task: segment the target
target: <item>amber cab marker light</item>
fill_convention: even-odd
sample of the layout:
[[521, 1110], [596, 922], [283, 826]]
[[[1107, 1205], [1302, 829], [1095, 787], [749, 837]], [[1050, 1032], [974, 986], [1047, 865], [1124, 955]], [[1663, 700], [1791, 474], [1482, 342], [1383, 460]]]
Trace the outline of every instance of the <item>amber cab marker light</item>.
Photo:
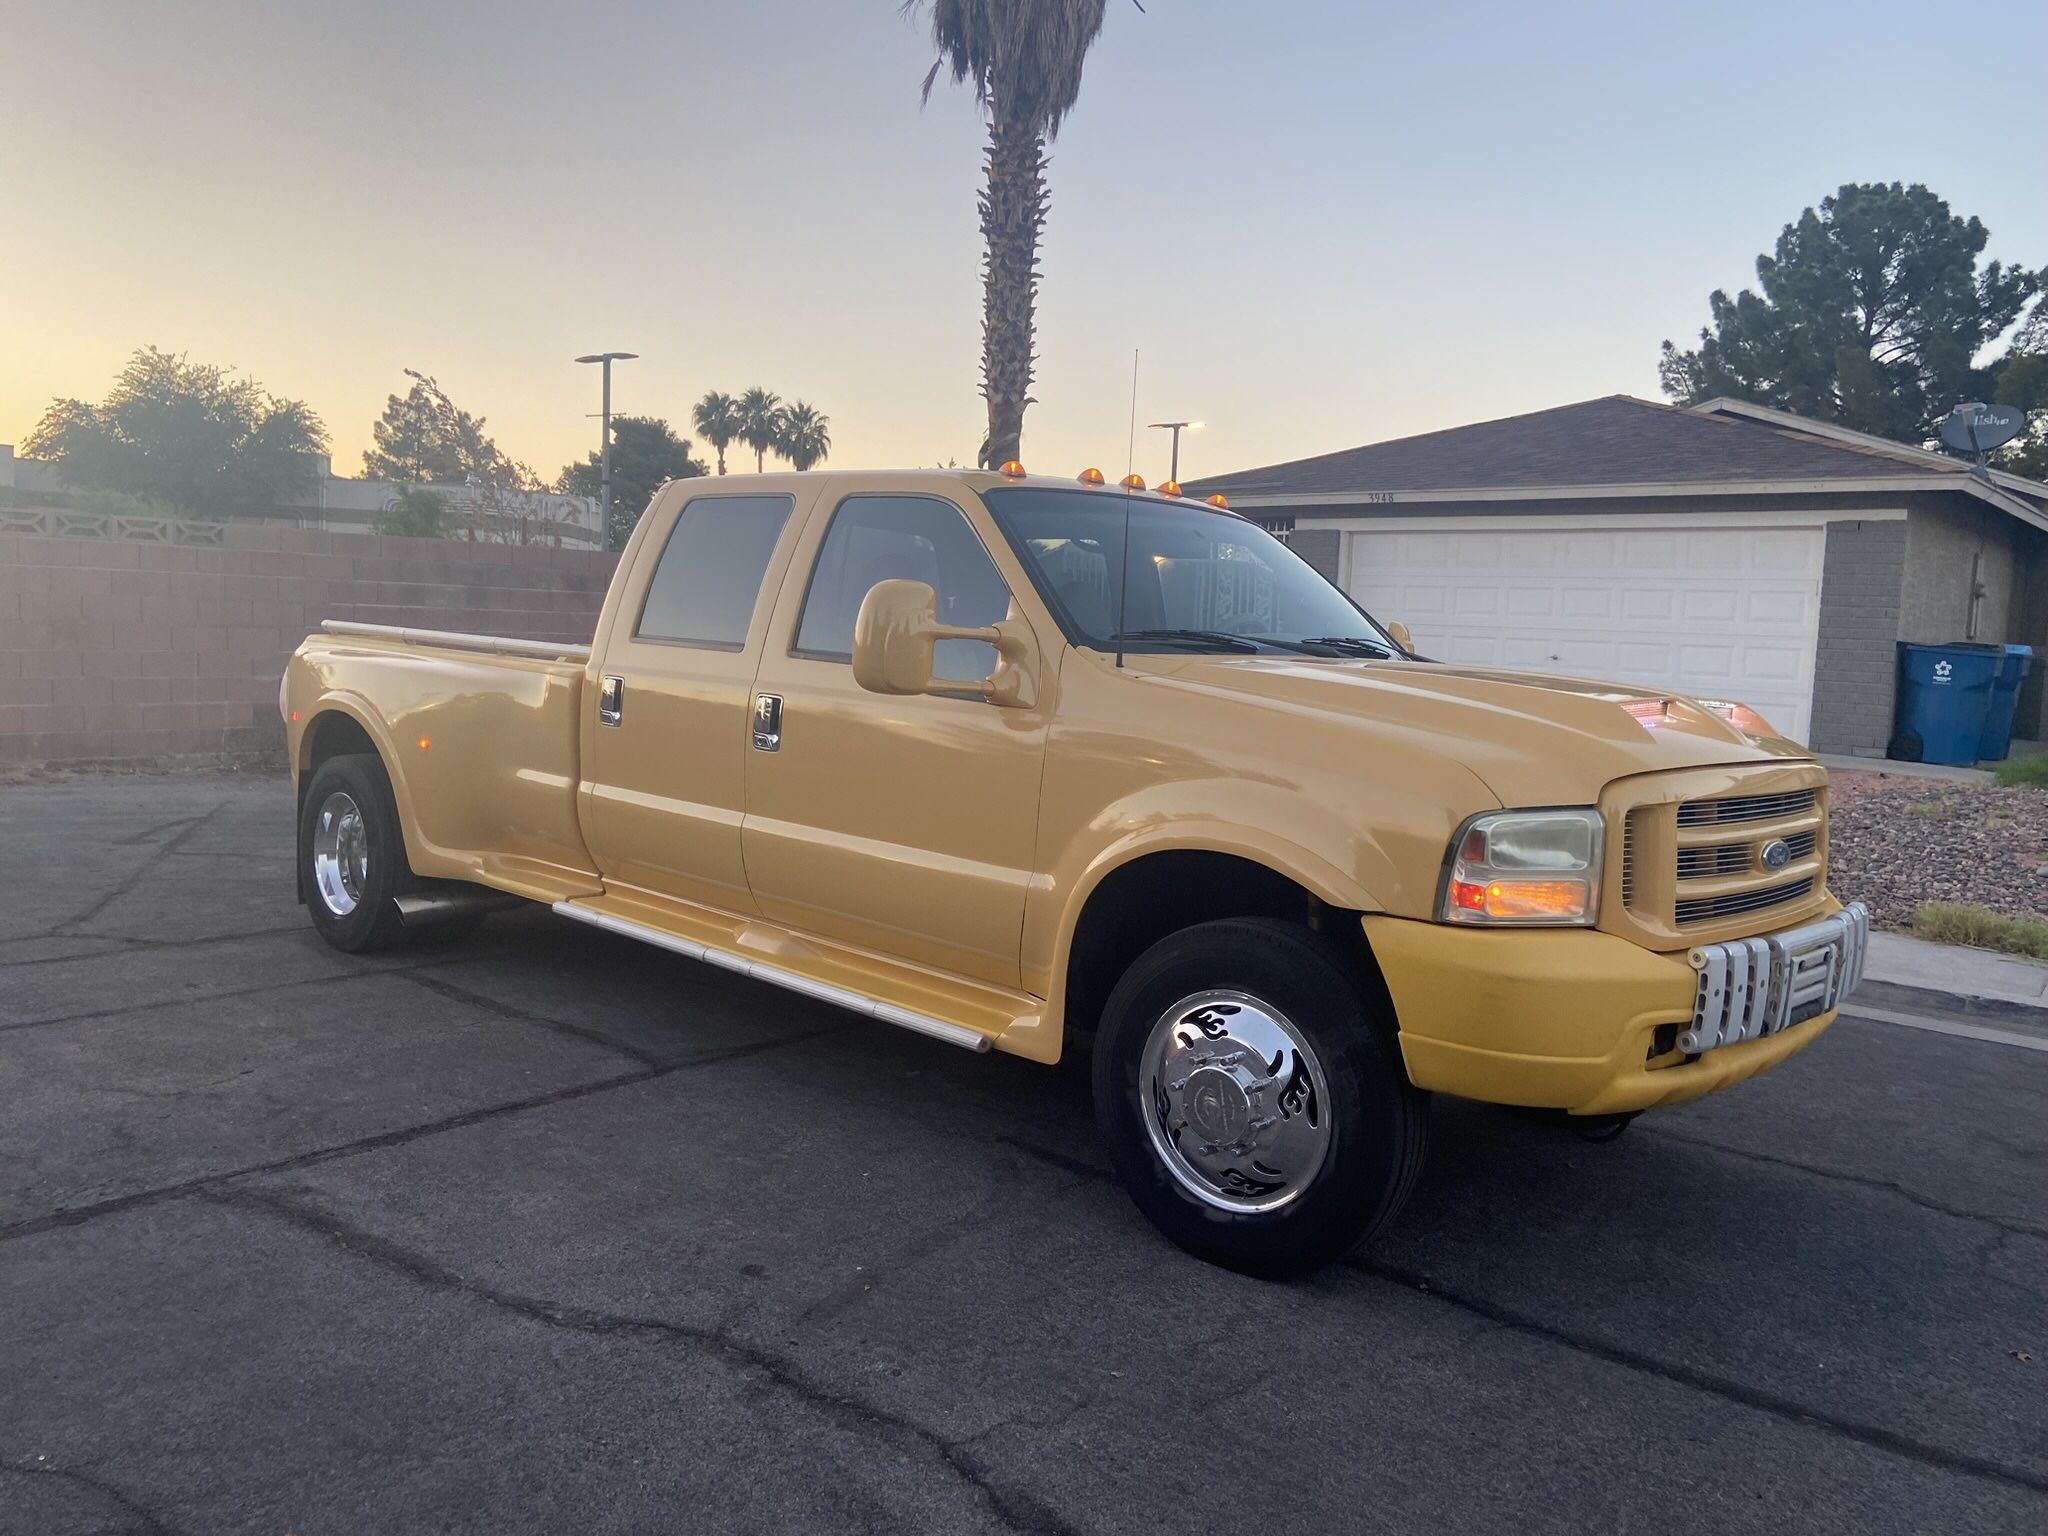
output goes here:
[[1091, 467], [1083, 470], [1077, 478], [1081, 484], [1092, 486], [1101, 486], [1106, 483], [1106, 479], [1102, 471], [1097, 468]]
[[1145, 483], [1141, 476], [1134, 472], [1123, 478], [1119, 483], [1124, 489], [1131, 491], [1142, 491], [1146, 489]]
[[1170, 497], [1180, 497], [1182, 493], [1181, 488], [1177, 481], [1169, 479], [1158, 487], [1158, 494]]
[[1207, 498], [1207, 504], [1222, 509], [1228, 509], [1228, 503], [1225, 495], [1218, 493]]
[[1020, 460], [1013, 460], [1005, 462], [1001, 467], [1000, 472], [1005, 478], [1014, 479], [1024, 478], [1026, 471]]
[[430, 746], [430, 738], [423, 736], [418, 739], [418, 746], [420, 750], [427, 750]]

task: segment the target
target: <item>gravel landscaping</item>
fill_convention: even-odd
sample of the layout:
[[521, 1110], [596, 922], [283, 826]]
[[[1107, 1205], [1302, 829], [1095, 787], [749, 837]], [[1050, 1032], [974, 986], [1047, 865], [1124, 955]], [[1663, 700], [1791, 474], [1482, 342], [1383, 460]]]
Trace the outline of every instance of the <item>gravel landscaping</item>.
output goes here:
[[1924, 902], [1968, 903], [2013, 915], [2048, 915], [2048, 790], [1965, 784], [1854, 771], [1834, 773], [1831, 782], [1831, 886], [1841, 899], [1867, 901], [1880, 928], [1907, 929], [1917, 908]]

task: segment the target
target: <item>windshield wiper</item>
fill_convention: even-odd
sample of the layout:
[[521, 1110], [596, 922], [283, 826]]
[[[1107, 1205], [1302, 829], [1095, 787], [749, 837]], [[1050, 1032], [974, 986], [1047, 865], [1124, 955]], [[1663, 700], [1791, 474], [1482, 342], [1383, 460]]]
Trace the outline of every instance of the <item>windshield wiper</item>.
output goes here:
[[1316, 647], [1343, 655], [1359, 656], [1380, 659], [1394, 659], [1396, 653], [1385, 645], [1361, 637], [1341, 636], [1325, 636], [1290, 640], [1262, 637], [1270, 644], [1314, 653]]
[[1191, 649], [1209, 649], [1257, 655], [1260, 646], [1244, 637], [1217, 631], [1198, 629], [1163, 628], [1122, 631], [1109, 637], [1113, 641], [1176, 645]]

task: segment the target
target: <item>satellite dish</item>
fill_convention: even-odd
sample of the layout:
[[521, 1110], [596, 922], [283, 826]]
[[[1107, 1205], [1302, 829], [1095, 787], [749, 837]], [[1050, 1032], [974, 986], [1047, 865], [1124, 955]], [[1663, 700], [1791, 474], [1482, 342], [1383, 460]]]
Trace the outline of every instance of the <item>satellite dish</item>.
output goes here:
[[1959, 452], [1980, 454], [1996, 448], [2015, 438], [2025, 428], [2025, 414], [2017, 407], [1967, 402], [1956, 407], [1940, 425], [1939, 436], [1944, 445]]

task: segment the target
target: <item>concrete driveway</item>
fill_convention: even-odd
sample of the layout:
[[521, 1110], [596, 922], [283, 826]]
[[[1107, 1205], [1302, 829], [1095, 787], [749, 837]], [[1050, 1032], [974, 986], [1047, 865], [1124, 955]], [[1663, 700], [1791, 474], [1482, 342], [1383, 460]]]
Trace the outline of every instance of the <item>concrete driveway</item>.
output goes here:
[[477, 936], [361, 961], [325, 951], [291, 898], [289, 791], [281, 779], [89, 778], [0, 789], [0, 1532], [1116, 1531], [2034, 1532], [2048, 1517], [2048, 1053], [1849, 1019], [1781, 1072], [1724, 1097], [1649, 1118], [1606, 1147], [1481, 1106], [1438, 1103], [1434, 1157], [1413, 1206], [1369, 1254], [1303, 1285], [1263, 1285], [1191, 1262], [1156, 1238], [1105, 1175], [1084, 1094], [1072, 1079], [1005, 1057], [980, 1058], [531, 911], [496, 919]]

